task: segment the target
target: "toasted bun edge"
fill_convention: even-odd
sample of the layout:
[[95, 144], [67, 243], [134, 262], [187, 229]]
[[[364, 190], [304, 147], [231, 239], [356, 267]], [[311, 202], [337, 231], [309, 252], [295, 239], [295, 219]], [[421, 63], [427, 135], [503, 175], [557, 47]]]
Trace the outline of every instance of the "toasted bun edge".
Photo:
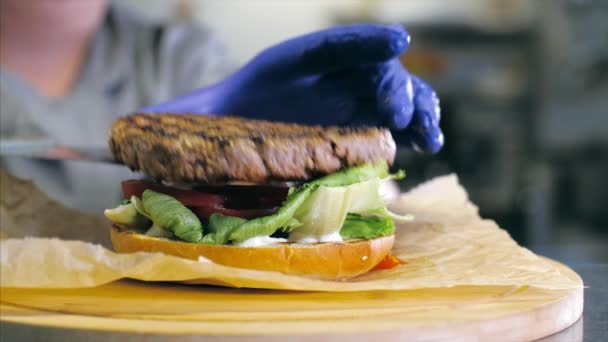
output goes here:
[[110, 234], [113, 247], [118, 253], [151, 252], [158, 252], [194, 260], [204, 257], [218, 264], [240, 268], [281, 272], [286, 274], [307, 276], [320, 279], [333, 280], [349, 279], [368, 272], [390, 253], [394, 243], [394, 235], [365, 240], [357, 240], [340, 243], [321, 243], [308, 245], [288, 243], [261, 247], [243, 247], [224, 245], [214, 245], [198, 244], [158, 238], [136, 233], [113, 223], [110, 229]]

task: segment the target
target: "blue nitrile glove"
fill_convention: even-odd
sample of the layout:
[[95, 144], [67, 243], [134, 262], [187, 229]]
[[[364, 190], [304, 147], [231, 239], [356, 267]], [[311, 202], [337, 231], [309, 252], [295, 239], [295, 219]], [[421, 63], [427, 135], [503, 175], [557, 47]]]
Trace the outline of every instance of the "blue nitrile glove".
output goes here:
[[409, 45], [409, 35], [401, 26], [360, 24], [335, 27], [288, 40], [263, 51], [241, 69], [219, 83], [167, 102], [143, 108], [144, 112], [164, 112], [214, 114], [228, 114], [252, 118], [312, 124], [331, 125], [361, 124], [386, 126], [391, 128], [396, 140], [420, 151], [437, 152], [443, 144], [443, 136], [439, 126], [440, 109], [437, 95], [425, 82], [407, 72], [398, 59]]

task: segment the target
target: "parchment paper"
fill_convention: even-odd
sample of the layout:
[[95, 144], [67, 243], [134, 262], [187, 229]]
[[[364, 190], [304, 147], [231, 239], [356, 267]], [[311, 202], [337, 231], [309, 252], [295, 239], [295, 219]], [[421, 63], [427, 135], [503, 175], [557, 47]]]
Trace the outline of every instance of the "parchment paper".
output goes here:
[[[3, 239], [0, 243], [0, 285], [4, 287], [34, 287], [69, 288], [97, 286], [122, 278], [130, 278], [148, 281], [180, 281], [238, 287], [301, 290], [334, 291], [385, 290], [448, 287], [463, 285], [525, 285], [550, 289], [569, 289], [583, 286], [580, 278], [574, 279], [563, 274], [550, 262], [517, 245], [504, 230], [500, 229], [493, 221], [481, 219], [476, 206], [469, 202], [466, 192], [459, 184], [456, 176], [452, 175], [434, 179], [399, 197], [391, 206], [392, 210], [401, 213], [413, 213], [417, 219], [413, 222], [399, 225], [396, 234], [396, 242], [392, 253], [407, 264], [389, 270], [374, 271], [349, 281], [323, 281], [273, 272], [248, 270], [223, 266], [205, 260], [193, 261], [156, 253], [117, 254], [99, 245], [87, 242], [35, 237]], [[73, 229], [91, 229], [91, 227], [80, 227], [77, 220], [72, 225]], [[93, 228], [107, 232], [108, 223]]]

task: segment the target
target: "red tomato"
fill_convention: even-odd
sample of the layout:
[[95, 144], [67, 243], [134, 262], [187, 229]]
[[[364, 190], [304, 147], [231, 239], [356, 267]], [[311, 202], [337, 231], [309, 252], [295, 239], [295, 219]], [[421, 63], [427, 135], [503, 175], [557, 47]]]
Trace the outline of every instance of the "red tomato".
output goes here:
[[222, 195], [225, 200], [224, 206], [229, 208], [248, 209], [262, 209], [280, 206], [286, 198], [290, 187], [277, 185], [205, 185], [203, 186], [197, 186], [195, 189], [202, 192]]
[[122, 182], [122, 187], [124, 198], [129, 198], [134, 195], [138, 197], [141, 197], [144, 190], [148, 189], [172, 196], [186, 206], [190, 207], [203, 206], [209, 206], [211, 207], [220, 206], [224, 203], [224, 199], [222, 196], [214, 194], [166, 186], [158, 183], [147, 181], [128, 180]]
[[228, 216], [234, 216], [249, 219], [271, 215], [275, 212], [285, 199], [289, 188], [261, 185], [214, 185], [198, 187], [194, 190], [176, 188], [149, 181], [128, 180], [122, 182], [123, 195], [128, 198], [134, 195], [141, 197], [144, 190], [149, 189], [172, 196], [190, 209], [201, 219], [206, 222], [212, 213], [218, 213]]

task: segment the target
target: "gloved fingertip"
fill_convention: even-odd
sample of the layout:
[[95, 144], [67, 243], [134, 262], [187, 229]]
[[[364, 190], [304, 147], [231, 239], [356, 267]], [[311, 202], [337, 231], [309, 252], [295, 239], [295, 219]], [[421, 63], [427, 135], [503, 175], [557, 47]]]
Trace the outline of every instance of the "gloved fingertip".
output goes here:
[[387, 24], [387, 26], [392, 28], [396, 30], [401, 30], [405, 31], [404, 26], [396, 22], [394, 22], [392, 23]]
[[[402, 81], [397, 77], [391, 77], [389, 83], [386, 83], [378, 89], [381, 91], [378, 97], [379, 101], [379, 111], [381, 115], [388, 118], [388, 122], [391, 128], [400, 130], [408, 127], [412, 120], [414, 113], [413, 93], [411, 83], [408, 79]], [[382, 94], [382, 92], [387, 92], [387, 94]]]
[[443, 146], [444, 142], [444, 136], [438, 122], [432, 119], [430, 113], [416, 109], [412, 122], [403, 132], [401, 137], [403, 142], [409, 145], [414, 151], [435, 154], [439, 152]]
[[437, 135], [432, 137], [427, 138], [427, 140], [426, 151], [432, 154], [435, 154], [439, 152], [443, 146], [444, 142], [444, 136], [443, 134], [440, 130]]
[[443, 146], [443, 139], [444, 141], [443, 132], [438, 128], [434, 129], [436, 130], [423, 132], [418, 131], [413, 134], [412, 144], [415, 150], [422, 152], [430, 153], [435, 154], [439, 152]]
[[[347, 26], [345, 31], [341, 32], [337, 32], [339, 38], [333, 40], [341, 43], [345, 42], [352, 43], [350, 47], [356, 50], [350, 54], [350, 58], [356, 57], [361, 59], [359, 63], [375, 63], [389, 60], [402, 54], [409, 46], [410, 37], [408, 33], [402, 26], [398, 25], [360, 24], [358, 25]], [[345, 49], [345, 46], [340, 47]]]
[[391, 127], [395, 129], [405, 129], [409, 124], [411, 120], [411, 114], [408, 115], [405, 108], [403, 108], [396, 114], [391, 116], [390, 123]]
[[397, 44], [402, 44], [401, 48], [404, 50], [409, 45], [411, 41], [411, 37], [408, 32], [401, 24], [395, 23], [391, 23], [386, 26], [392, 29], [396, 32], [397, 39], [396, 37], [395, 40]]

